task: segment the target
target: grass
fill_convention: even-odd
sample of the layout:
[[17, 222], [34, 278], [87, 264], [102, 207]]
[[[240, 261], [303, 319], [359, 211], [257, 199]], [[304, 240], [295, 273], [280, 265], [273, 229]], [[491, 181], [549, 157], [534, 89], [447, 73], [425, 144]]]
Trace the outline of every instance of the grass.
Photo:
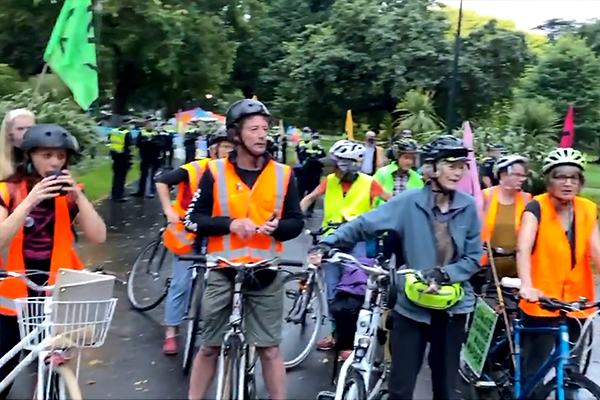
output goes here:
[[[110, 194], [112, 183], [112, 160], [108, 154], [107, 149], [102, 149], [94, 160], [89, 159], [82, 162], [73, 168], [73, 176], [78, 183], [83, 184], [86, 195], [91, 201], [96, 201]], [[135, 160], [128, 172], [126, 183], [130, 183], [139, 179], [139, 163], [137, 153], [133, 153], [133, 159]]]
[[586, 179], [585, 187], [581, 195], [600, 204], [600, 164], [588, 164], [586, 167], [585, 177]]

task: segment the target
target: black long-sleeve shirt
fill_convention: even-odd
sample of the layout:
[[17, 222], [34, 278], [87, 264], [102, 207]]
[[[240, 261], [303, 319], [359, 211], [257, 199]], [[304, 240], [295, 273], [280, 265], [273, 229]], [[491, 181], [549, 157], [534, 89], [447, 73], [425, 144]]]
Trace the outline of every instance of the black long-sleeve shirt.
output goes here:
[[[199, 189], [195, 194], [184, 221], [187, 229], [204, 237], [213, 236], [223, 236], [229, 234], [232, 220], [229, 216], [212, 216], [214, 200], [214, 178], [208, 167], [200, 180]], [[271, 236], [277, 241], [283, 242], [293, 239], [300, 235], [304, 226], [304, 217], [299, 205], [300, 196], [293, 173], [291, 173], [285, 198], [283, 204], [282, 215], [277, 228]], [[230, 153], [229, 160], [233, 163], [236, 173], [243, 183], [252, 189], [263, 169], [254, 171], [241, 169], [237, 166], [235, 153]], [[265, 167], [271, 158], [266, 154]]]
[[[199, 184], [199, 188], [191, 202], [184, 220], [184, 224], [188, 230], [197, 233], [196, 237], [198, 241], [209, 236], [222, 236], [230, 234], [230, 225], [233, 219], [228, 216], [212, 216], [214, 200], [214, 178], [209, 168], [206, 168]], [[281, 242], [293, 239], [300, 235], [304, 226], [304, 218], [300, 206], [300, 196], [293, 173], [291, 173], [285, 198], [283, 204], [282, 215], [277, 228], [271, 235], [275, 240]], [[270, 270], [262, 270], [255, 273], [252, 279], [245, 282], [243, 286], [250, 290], [259, 290], [271, 284], [275, 279], [277, 272]], [[243, 183], [252, 188], [263, 170], [252, 171], [239, 168], [236, 162], [236, 155], [233, 151], [229, 156], [229, 160], [233, 163], [236, 173]], [[264, 163], [265, 167], [271, 158], [267, 153]], [[233, 280], [233, 275], [224, 271], [225, 276]], [[198, 242], [195, 248], [200, 248]]]

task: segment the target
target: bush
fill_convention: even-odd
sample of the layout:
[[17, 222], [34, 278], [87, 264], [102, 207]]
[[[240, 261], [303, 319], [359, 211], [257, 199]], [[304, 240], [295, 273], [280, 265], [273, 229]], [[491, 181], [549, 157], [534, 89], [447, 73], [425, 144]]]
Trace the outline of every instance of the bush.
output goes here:
[[19, 91], [23, 88], [24, 84], [21, 79], [17, 71], [9, 66], [5, 64], [0, 64], [0, 96], [5, 96]]
[[97, 145], [99, 141], [94, 120], [83, 112], [71, 99], [65, 99], [58, 101], [54, 101], [50, 100], [50, 93], [34, 95], [33, 90], [25, 90], [20, 93], [0, 98], [0, 115], [4, 116], [10, 109], [27, 108], [35, 113], [37, 123], [52, 123], [62, 126], [70, 132], [77, 140], [84, 154], [89, 154], [89, 151]]

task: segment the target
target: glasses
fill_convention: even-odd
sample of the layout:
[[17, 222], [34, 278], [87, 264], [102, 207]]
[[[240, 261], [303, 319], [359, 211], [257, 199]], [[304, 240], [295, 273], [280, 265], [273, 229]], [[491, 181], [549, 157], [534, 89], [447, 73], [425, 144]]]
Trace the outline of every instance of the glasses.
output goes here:
[[582, 181], [580, 175], [566, 175], [558, 174], [553, 176], [552, 175], [552, 179], [558, 183], [562, 184], [566, 184], [569, 180], [571, 183], [578, 184]]
[[510, 173], [510, 176], [513, 177], [519, 178], [521, 179], [525, 179], [529, 176], [527, 174], [519, 173]]

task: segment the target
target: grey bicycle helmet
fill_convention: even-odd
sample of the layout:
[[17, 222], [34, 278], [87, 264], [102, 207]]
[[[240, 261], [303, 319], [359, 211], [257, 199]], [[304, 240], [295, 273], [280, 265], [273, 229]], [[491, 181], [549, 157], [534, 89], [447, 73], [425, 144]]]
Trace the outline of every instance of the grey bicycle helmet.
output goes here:
[[26, 131], [23, 137], [23, 141], [20, 149], [25, 152], [38, 148], [64, 149], [71, 153], [75, 153], [79, 152], [79, 146], [77, 140], [65, 129], [59, 125], [51, 124], [39, 124], [33, 126]]
[[209, 147], [215, 144], [219, 143], [228, 139], [227, 132], [227, 130], [225, 126], [220, 126], [216, 131], [211, 134], [208, 145]]
[[265, 105], [261, 102], [257, 100], [249, 99], [242, 99], [232, 104], [227, 111], [226, 116], [226, 128], [228, 129], [233, 127], [235, 123], [239, 122], [244, 118], [254, 115], [262, 115], [266, 117], [270, 117], [271, 115]]

